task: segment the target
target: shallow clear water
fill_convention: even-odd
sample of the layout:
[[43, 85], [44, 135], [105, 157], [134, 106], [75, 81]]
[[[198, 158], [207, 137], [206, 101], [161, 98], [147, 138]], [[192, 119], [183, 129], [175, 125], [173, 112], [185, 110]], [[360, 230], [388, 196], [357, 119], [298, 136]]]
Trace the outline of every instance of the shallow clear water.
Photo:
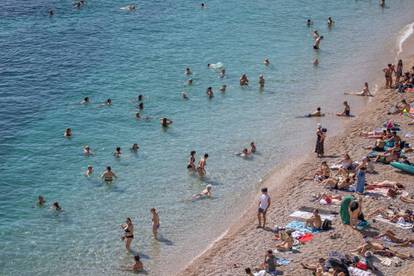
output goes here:
[[[81, 10], [72, 9], [68, 1], [0, 1], [0, 173], [0, 271], [1, 275], [52, 274], [118, 274], [120, 266], [132, 263], [120, 239], [120, 225], [128, 215], [135, 224], [134, 248], [139, 251], [151, 275], [170, 275], [187, 263], [237, 219], [261, 178], [283, 160], [312, 150], [316, 120], [293, 119], [321, 105], [329, 115], [342, 109], [343, 91], [358, 90], [364, 81], [374, 78], [395, 51], [397, 34], [412, 18], [414, 13], [412, 0], [391, 1], [388, 9], [379, 8], [376, 1], [286, 1], [207, 1], [208, 9], [199, 9], [199, 3], [177, 0], [139, 2], [137, 12], [129, 13], [119, 8], [126, 4], [118, 1], [91, 1]], [[185, 168], [188, 152], [196, 149], [199, 157], [206, 151], [210, 156], [207, 166], [208, 176], [204, 181], [188, 174]], [[152, 206], [159, 209], [163, 242], [152, 241], [149, 210]], [[57, 215], [46, 209], [32, 208], [38, 194], [45, 195], [48, 204], [58, 200], [65, 211]], [[304, 23], [309, 16], [315, 21], [314, 28], [325, 36], [318, 54], [313, 51], [311, 31]], [[234, 155], [253, 140], [258, 144], [259, 153], [251, 160], [243, 160]], [[153, 117], [150, 121], [135, 121], [135, 100], [138, 94], [144, 94], [145, 109], [142, 115]], [[112, 186], [101, 183], [98, 176], [108, 164], [120, 177]], [[207, 182], [213, 185], [214, 199], [190, 202], [191, 195], [202, 190]], [[207, 63], [225, 63], [227, 75], [223, 80], [207, 67]], [[175, 122], [166, 132], [161, 129], [157, 119], [164, 115]], [[194, 85], [188, 88], [183, 72], [186, 67], [192, 67]], [[240, 89], [238, 79], [242, 73], [248, 73], [251, 87]], [[260, 92], [256, 83], [259, 73], [266, 77], [266, 89]], [[89, 163], [95, 167], [95, 175], [88, 179], [82, 175]], [[82, 155], [83, 145], [90, 145], [96, 155], [88, 158]], [[323, 122], [331, 130], [339, 129], [340, 125], [327, 117]], [[131, 154], [128, 149], [135, 141], [142, 147], [138, 155]], [[74, 137], [69, 140], [62, 138], [65, 127], [73, 128]], [[217, 94], [210, 101], [206, 98], [205, 89], [211, 85]], [[125, 152], [119, 161], [111, 155], [117, 145]], [[327, 30], [326, 19], [331, 15], [337, 22], [333, 30]], [[98, 107], [99, 103], [110, 97], [113, 101], [113, 107]], [[78, 103], [87, 95], [94, 102], [87, 107]], [[349, 99], [352, 106], [361, 107], [366, 103], [360, 99]], [[227, 84], [229, 90], [223, 95], [217, 91], [221, 84]], [[318, 55], [322, 64], [316, 70], [311, 62]], [[180, 97], [181, 91], [187, 91], [191, 100], [183, 101]], [[57, 10], [53, 18], [46, 16], [49, 6]], [[265, 69], [262, 62], [267, 56], [273, 65]]]

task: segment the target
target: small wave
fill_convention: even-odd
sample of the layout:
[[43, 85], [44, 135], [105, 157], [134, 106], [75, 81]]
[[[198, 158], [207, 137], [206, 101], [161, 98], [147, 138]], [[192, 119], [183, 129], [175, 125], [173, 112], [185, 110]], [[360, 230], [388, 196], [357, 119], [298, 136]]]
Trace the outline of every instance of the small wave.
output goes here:
[[403, 45], [408, 38], [414, 33], [414, 22], [405, 26], [401, 32], [401, 36], [400, 34], [398, 41], [397, 39], [398, 45], [397, 44], [398, 48], [397, 56], [398, 56], [402, 53], [403, 49]]

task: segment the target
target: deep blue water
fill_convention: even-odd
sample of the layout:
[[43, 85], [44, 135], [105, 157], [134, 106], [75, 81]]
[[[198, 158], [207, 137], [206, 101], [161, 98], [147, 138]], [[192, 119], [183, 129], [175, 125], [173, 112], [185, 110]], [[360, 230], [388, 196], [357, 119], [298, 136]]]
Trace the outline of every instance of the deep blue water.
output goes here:
[[[134, 248], [139, 251], [151, 275], [170, 275], [199, 253], [234, 221], [257, 188], [257, 181], [288, 157], [300, 155], [311, 150], [316, 121], [293, 119], [322, 105], [329, 115], [340, 110], [344, 91], [359, 89], [364, 81], [372, 79], [394, 53], [398, 32], [413, 19], [413, 3], [409, 0], [390, 1], [388, 9], [380, 9], [376, 1], [283, 0], [233, 1], [207, 1], [208, 9], [201, 9], [197, 1], [140, 1], [135, 12], [121, 10], [127, 1], [90, 1], [80, 10], [73, 9], [70, 1], [2, 0], [0, 6], [0, 219], [0, 275], [95, 274], [117, 274], [121, 265], [131, 264], [131, 255], [127, 254], [119, 238], [122, 232], [119, 226], [129, 215], [135, 224]], [[188, 174], [185, 168], [188, 154], [194, 148], [198, 158], [205, 152], [209, 153], [206, 180]], [[150, 207], [159, 208], [162, 235], [168, 243], [151, 240]], [[57, 216], [47, 208], [32, 208], [38, 194], [45, 195], [48, 205], [58, 200], [65, 211]], [[254, 140], [260, 152], [251, 160], [244, 160], [233, 155]], [[97, 177], [109, 164], [120, 178], [111, 185], [104, 185]], [[190, 202], [191, 195], [202, 190], [206, 184], [213, 184], [214, 199]], [[136, 96], [143, 93], [145, 108], [142, 115], [153, 120], [135, 120]], [[312, 29], [317, 29], [325, 36], [318, 54], [312, 50]], [[206, 64], [224, 62], [227, 74], [222, 80]], [[161, 130], [158, 119], [165, 116], [175, 121], [167, 131]], [[237, 81], [242, 73], [247, 73], [251, 83], [248, 88], [240, 88]], [[186, 86], [185, 67], [192, 68], [194, 85]], [[259, 74], [264, 74], [267, 83], [264, 91], [259, 91], [257, 82]], [[82, 147], [88, 144], [96, 154], [90, 157], [82, 156]], [[83, 174], [89, 164], [95, 167], [95, 176], [86, 179]], [[117, 145], [122, 147], [123, 154], [119, 161], [111, 155]], [[62, 138], [66, 127], [71, 127], [75, 135], [70, 140]], [[141, 148], [137, 156], [128, 151], [132, 143], [139, 143]], [[211, 85], [216, 93], [213, 99], [206, 99], [205, 90]], [[337, 23], [330, 31], [326, 25], [327, 16], [332, 16]], [[108, 98], [114, 100], [111, 108], [98, 105]], [[349, 99], [352, 106], [364, 106], [362, 99]], [[333, 130], [340, 127], [327, 118], [323, 122]], [[93, 103], [86, 106], [78, 104], [87, 95]], [[316, 69], [311, 63], [318, 56], [322, 64]], [[305, 22], [310, 16], [316, 24], [306, 28]], [[228, 91], [222, 95], [217, 89], [224, 83]], [[185, 90], [191, 99], [184, 101], [179, 95]], [[262, 62], [267, 56], [273, 65], [265, 67]], [[46, 15], [49, 8], [56, 10], [53, 18]]]

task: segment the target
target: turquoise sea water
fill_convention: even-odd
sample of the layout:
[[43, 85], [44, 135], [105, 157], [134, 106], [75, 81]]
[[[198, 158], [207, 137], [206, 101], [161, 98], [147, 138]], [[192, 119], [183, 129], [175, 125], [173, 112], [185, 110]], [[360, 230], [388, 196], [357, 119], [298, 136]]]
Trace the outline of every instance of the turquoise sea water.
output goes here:
[[[70, 1], [2, 0], [0, 4], [0, 248], [0, 275], [68, 275], [121, 274], [120, 267], [132, 263], [131, 255], [125, 252], [119, 225], [129, 216], [135, 224], [134, 249], [139, 251], [151, 275], [172, 275], [205, 248], [237, 218], [257, 188], [259, 179], [284, 160], [312, 150], [316, 121], [293, 119], [320, 106], [329, 114], [342, 110], [343, 91], [358, 90], [364, 81], [375, 77], [385, 63], [393, 59], [398, 32], [413, 19], [414, 3], [410, 0], [387, 1], [389, 8], [381, 9], [376, 1], [293, 0], [207, 1], [208, 9], [201, 9], [198, 1], [139, 1], [135, 13], [119, 9], [129, 3], [123, 1], [91, 0], [80, 10], [73, 9]], [[186, 167], [188, 152], [197, 150], [197, 161], [204, 152], [209, 152], [206, 180], [188, 174]], [[160, 212], [162, 243], [151, 240], [151, 220], [149, 210], [155, 206]], [[45, 195], [48, 205], [58, 200], [65, 211], [57, 216], [47, 208], [32, 208], [38, 194]], [[233, 155], [254, 140], [259, 150], [252, 160], [244, 160]], [[111, 185], [102, 184], [98, 176], [109, 164], [120, 178]], [[213, 184], [213, 199], [190, 202], [191, 195], [202, 190], [206, 184]], [[154, 119], [135, 121], [136, 96], [143, 93], [145, 108], [142, 115]], [[207, 68], [207, 63], [223, 62], [228, 75], [223, 79]], [[324, 36], [319, 53], [313, 52], [311, 32], [315, 28]], [[160, 129], [158, 117], [170, 117], [175, 123], [166, 131]], [[251, 84], [248, 88], [240, 88], [237, 81], [242, 73], [247, 73]], [[192, 68], [194, 85], [186, 86], [185, 67]], [[257, 81], [259, 74], [264, 74], [267, 83], [264, 91], [259, 91]], [[83, 174], [89, 164], [95, 167], [95, 176], [86, 179]], [[89, 157], [82, 156], [83, 145], [89, 145], [96, 155]], [[123, 149], [123, 156], [118, 161], [111, 155], [117, 145]], [[62, 138], [66, 127], [72, 127], [74, 135], [70, 140]], [[141, 148], [137, 155], [131, 154], [127, 148], [138, 142]], [[205, 90], [211, 85], [216, 93], [213, 99], [206, 99]], [[337, 23], [330, 31], [326, 25], [327, 16], [332, 16]], [[78, 103], [88, 95], [93, 103], [85, 107]], [[322, 122], [334, 131], [339, 125], [326, 119]], [[352, 106], [364, 106], [362, 99], [349, 99]], [[113, 100], [112, 107], [97, 107], [108, 98]], [[266, 69], [262, 62], [267, 56], [273, 65]], [[315, 23], [311, 29], [304, 24], [309, 16]], [[311, 63], [318, 56], [322, 64], [316, 69]], [[191, 98], [186, 102], [179, 97], [185, 90]], [[217, 89], [224, 83], [228, 91], [222, 95]], [[47, 17], [48, 8], [55, 8], [55, 17]]]

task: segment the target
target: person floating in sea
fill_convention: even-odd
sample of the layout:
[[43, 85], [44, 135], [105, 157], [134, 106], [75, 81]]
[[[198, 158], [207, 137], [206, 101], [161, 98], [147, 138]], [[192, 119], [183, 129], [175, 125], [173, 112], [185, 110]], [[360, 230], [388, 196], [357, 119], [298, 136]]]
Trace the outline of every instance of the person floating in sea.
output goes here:
[[219, 75], [220, 78], [224, 78], [226, 73], [225, 69], [224, 68], [220, 70]]
[[247, 86], [249, 82], [249, 81], [246, 74], [244, 74], [240, 77], [239, 84], [240, 82], [240, 86]]
[[195, 171], [196, 169], [195, 161], [196, 161], [195, 157], [196, 151], [195, 152], [194, 150], [190, 152], [190, 155], [187, 167], [188, 170]]
[[314, 49], [317, 50], [319, 49], [320, 44], [321, 40], [325, 37], [323, 36], [318, 36], [315, 40], [315, 42], [313, 46]]
[[321, 112], [321, 107], [317, 107], [316, 111], [312, 113], [310, 113], [304, 116], [307, 117], [321, 117], [325, 116], [325, 114]]
[[105, 170], [101, 176], [101, 180], [102, 179], [106, 182], [112, 182], [114, 178], [117, 178], [116, 174], [113, 172], [110, 166], [107, 166], [106, 170]]
[[268, 58], [266, 58], [263, 63], [264, 63], [265, 66], [269, 66], [270, 64], [270, 62]]
[[139, 149], [139, 145], [136, 143], [134, 143], [131, 148], [131, 151], [135, 153], [137, 153]]
[[88, 156], [94, 155], [92, 151], [91, 152], [91, 148], [87, 145], [86, 145], [83, 150], [83, 155]]
[[51, 207], [53, 210], [58, 211], [63, 211], [63, 210], [59, 204], [58, 202], [54, 202]]
[[102, 106], [112, 106], [112, 101], [109, 97], [105, 102], [100, 105]]
[[311, 19], [307, 19], [307, 23], [306, 23], [309, 28], [312, 24], [313, 26], [313, 21]]
[[64, 133], [64, 137], [72, 137], [72, 129], [70, 128], [66, 128], [65, 132]]
[[192, 73], [192, 72], [190, 68], [188, 66], [185, 70], [185, 73], [184, 74], [188, 76], [193, 74]]
[[259, 86], [260, 88], [264, 88], [265, 84], [265, 80], [263, 75], [259, 75]]
[[212, 87], [208, 87], [206, 91], [206, 93], [209, 98], [213, 98], [214, 97], [214, 93], [213, 92]]
[[54, 14], [54, 10], [53, 9], [49, 9], [48, 14], [51, 18]]
[[125, 242], [125, 246], [128, 251], [130, 250], [130, 248], [133, 238], [134, 240], [133, 230], [134, 232], [134, 227], [131, 219], [128, 217], [127, 219], [126, 217], [126, 222], [122, 224], [121, 223], [121, 227], [124, 231], [124, 236], [121, 237], [121, 239]]
[[204, 3], [201, 3], [201, 8], [203, 9], [207, 7], [208, 6]]
[[90, 103], [90, 101], [89, 97], [85, 97], [80, 103], [84, 105], [86, 105]]
[[226, 92], [227, 85], [222, 85], [219, 90], [219, 91], [223, 93]]
[[328, 17], [328, 22], [327, 20], [328, 27], [332, 27], [335, 23], [332, 18], [333, 17]]
[[364, 86], [362, 90], [362, 91], [354, 93], [350, 92], [352, 93], [345, 93], [343, 94], [348, 95], [365, 96], [369, 96], [373, 97], [373, 96], [370, 92], [368, 83], [366, 81], [364, 85]]
[[169, 125], [173, 123], [173, 121], [169, 119], [164, 117], [165, 118], [160, 118], [160, 122], [161, 126], [165, 128], [168, 127], [169, 127]]
[[[271, 199], [269, 195], [268, 194], [268, 189], [266, 188], [262, 188], [261, 191], [262, 193], [260, 197], [259, 196], [258, 209], [258, 215], [257, 213], [258, 221], [259, 224], [258, 224], [257, 228], [265, 228], [266, 222], [266, 215], [267, 211], [271, 204]], [[262, 218], [263, 220], [263, 225], [262, 222]]]
[[184, 100], [188, 100], [189, 98], [186, 92], [183, 91], [181, 94], [181, 96]]
[[350, 110], [350, 106], [347, 101], [344, 101], [343, 103], [344, 107], [344, 111], [340, 113], [335, 114], [338, 116], [347, 117], [351, 117]]
[[202, 177], [206, 175], [206, 169], [205, 171], [206, 163], [206, 162], [209, 156], [207, 153], [205, 153], [203, 158], [201, 158], [198, 164], [197, 170], [200, 177]]
[[194, 200], [206, 198], [211, 198], [212, 194], [212, 185], [208, 184], [206, 187], [201, 193], [193, 195], [192, 198], [192, 200]]
[[153, 208], [150, 210], [152, 215], [152, 229], [153, 237], [156, 239], [158, 239], [158, 233], [160, 226], [160, 221], [159, 216], [156, 209], [154, 208]]
[[116, 148], [113, 154], [116, 158], [120, 158], [122, 154], [121, 149], [120, 147], [116, 147]]
[[91, 176], [93, 173], [93, 167], [92, 165], [88, 165], [87, 169], [84, 175], [87, 177]]
[[36, 205], [39, 207], [44, 207], [44, 206], [46, 202], [46, 201], [43, 196], [39, 195], [38, 198]]

